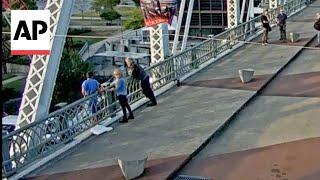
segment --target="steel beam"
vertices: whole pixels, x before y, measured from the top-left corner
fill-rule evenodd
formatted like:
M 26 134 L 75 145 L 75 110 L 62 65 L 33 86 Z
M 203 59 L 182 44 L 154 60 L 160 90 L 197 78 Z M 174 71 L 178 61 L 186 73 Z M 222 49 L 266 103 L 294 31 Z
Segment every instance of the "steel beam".
M 50 28 L 50 32 L 51 54 L 46 56 L 42 55 L 34 55 L 30 64 L 30 68 L 25 87 L 18 117 L 18 123 L 20 127 L 22 127 L 28 124 L 41 119 L 48 115 L 50 105 L 54 88 L 55 82 L 59 67 L 60 60 L 62 53 L 68 28 L 73 4 L 74 0 L 48 0 L 45 10 L 46 9 L 50 10 L 51 14 L 50 21 L 51 21 Z
M 239 23 L 239 17 L 240 19 L 239 14 L 239 0 L 227 0 L 227 12 L 228 28 L 236 27 Z
M 190 0 L 189 2 L 189 6 L 188 9 L 186 22 L 185 26 L 183 39 L 182 44 L 181 51 L 183 51 L 186 47 L 186 45 L 188 37 L 190 25 L 192 15 L 194 0 Z
M 175 32 L 174 41 L 173 43 L 172 54 L 175 54 L 176 53 L 179 40 L 180 32 L 183 18 L 184 12 L 186 1 L 187 0 L 182 0 L 181 5 L 180 3 L 180 8 L 178 16 L 178 20 L 177 25 Z
M 270 9 L 274 9 L 278 7 L 278 0 L 269 0 L 269 7 Z

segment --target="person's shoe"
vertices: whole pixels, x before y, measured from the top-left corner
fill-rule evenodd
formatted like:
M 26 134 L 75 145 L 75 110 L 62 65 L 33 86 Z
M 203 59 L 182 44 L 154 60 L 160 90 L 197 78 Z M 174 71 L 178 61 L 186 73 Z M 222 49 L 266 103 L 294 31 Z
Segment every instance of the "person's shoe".
M 130 116 L 129 114 L 128 120 L 133 119 L 134 119 L 134 117 L 132 113 Z
M 156 102 L 151 102 L 147 105 L 148 107 L 155 106 L 158 104 Z
M 123 119 L 118 122 L 121 123 L 127 123 L 128 121 L 128 119 L 127 118 L 123 118 Z
M 280 38 L 279 41 L 280 39 L 280 41 L 284 39 Z

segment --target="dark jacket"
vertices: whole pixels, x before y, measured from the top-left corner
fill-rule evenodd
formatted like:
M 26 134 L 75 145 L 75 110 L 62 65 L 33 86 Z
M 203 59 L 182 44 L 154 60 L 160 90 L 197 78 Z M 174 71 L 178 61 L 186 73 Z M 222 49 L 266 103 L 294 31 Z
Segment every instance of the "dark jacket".
M 280 25 L 278 26 L 282 26 L 286 24 L 287 15 L 283 13 L 284 14 L 278 14 L 277 19 L 279 20 L 278 24 Z
M 262 15 L 261 18 L 262 26 L 265 28 L 269 29 L 270 28 L 269 21 L 267 17 L 268 16 Z M 265 20 L 267 23 L 264 23 Z
M 131 75 L 132 75 L 133 78 L 137 79 L 142 81 L 143 80 L 149 76 L 147 74 L 142 67 L 136 64 L 134 64 L 133 70 Z

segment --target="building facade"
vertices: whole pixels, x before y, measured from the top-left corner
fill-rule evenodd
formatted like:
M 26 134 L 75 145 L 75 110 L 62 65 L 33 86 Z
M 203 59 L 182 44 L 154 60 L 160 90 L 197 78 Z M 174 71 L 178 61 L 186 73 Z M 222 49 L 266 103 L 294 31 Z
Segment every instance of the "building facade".
M 227 5 L 226 0 L 194 0 L 194 5 L 190 24 L 189 35 L 192 36 L 201 36 L 214 35 L 219 33 L 223 31 L 227 28 Z M 185 24 L 188 9 L 186 6 L 184 13 L 183 24 Z M 189 0 L 187 0 L 186 5 L 187 7 L 189 3 Z M 184 28 L 184 26 L 181 27 Z

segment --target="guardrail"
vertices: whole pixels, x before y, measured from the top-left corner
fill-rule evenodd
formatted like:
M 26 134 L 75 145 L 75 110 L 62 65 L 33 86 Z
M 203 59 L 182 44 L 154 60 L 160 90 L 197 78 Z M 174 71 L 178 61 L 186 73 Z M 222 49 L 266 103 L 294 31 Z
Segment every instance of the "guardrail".
M 69 142 L 75 137 L 92 127 L 99 122 L 115 115 L 120 109 L 118 104 L 113 95 L 107 92 L 103 92 L 89 96 L 72 103 L 61 109 L 50 114 L 45 118 L 39 121 L 34 122 L 28 125 L 8 134 L 3 133 L 2 154 L 3 159 L 2 164 L 3 176 L 7 177 L 22 170 L 28 165 L 35 162 L 39 159 L 59 149 Z M 176 80 L 196 69 L 202 64 L 215 57 L 225 52 L 243 41 L 256 35 L 261 28 L 260 16 L 241 24 L 199 44 L 150 67 L 146 68 L 146 71 L 158 79 L 153 82 L 153 87 L 156 90 Z M 129 78 L 128 81 L 128 89 L 129 93 L 128 98 L 130 103 L 134 103 L 143 97 L 139 82 Z M 286 3 L 284 7 L 288 15 L 292 14 L 304 6 L 304 0 L 293 0 Z M 276 14 L 276 10 L 270 12 L 274 18 Z M 96 106 L 92 105 L 96 98 L 97 101 Z M 96 112 L 92 113 L 94 107 Z
M 88 42 L 85 42 L 85 43 L 81 49 L 78 53 L 81 58 L 83 56 L 85 52 L 89 50 L 89 46 Z

